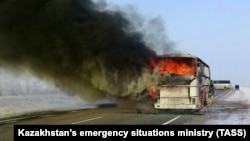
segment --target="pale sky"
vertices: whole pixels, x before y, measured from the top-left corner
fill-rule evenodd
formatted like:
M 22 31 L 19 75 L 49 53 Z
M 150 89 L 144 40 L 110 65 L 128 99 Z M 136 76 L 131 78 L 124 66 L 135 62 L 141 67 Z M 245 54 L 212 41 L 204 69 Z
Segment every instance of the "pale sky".
M 210 66 L 212 79 L 217 80 L 231 80 L 232 85 L 237 84 L 245 86 L 250 86 L 250 54 L 249 56 L 250 48 L 250 1 L 246 0 L 172 0 L 107 0 L 108 5 L 113 4 L 123 7 L 130 5 L 136 8 L 138 12 L 146 17 L 162 17 L 168 39 L 174 42 L 176 48 L 180 51 L 196 55 L 206 62 Z

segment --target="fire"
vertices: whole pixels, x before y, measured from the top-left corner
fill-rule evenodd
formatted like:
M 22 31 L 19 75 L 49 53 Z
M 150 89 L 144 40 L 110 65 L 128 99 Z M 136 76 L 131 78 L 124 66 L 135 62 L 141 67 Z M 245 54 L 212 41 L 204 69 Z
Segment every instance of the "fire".
M 162 57 L 157 59 L 149 58 L 149 68 L 152 69 L 156 67 L 158 67 L 160 75 L 161 74 L 170 73 L 170 74 L 185 75 L 193 75 L 197 72 L 196 71 L 195 59 L 191 58 L 187 58 L 169 57 Z
M 155 85 L 151 85 L 153 86 L 150 86 L 149 91 L 150 96 L 154 99 L 156 99 L 157 95 L 157 87 Z

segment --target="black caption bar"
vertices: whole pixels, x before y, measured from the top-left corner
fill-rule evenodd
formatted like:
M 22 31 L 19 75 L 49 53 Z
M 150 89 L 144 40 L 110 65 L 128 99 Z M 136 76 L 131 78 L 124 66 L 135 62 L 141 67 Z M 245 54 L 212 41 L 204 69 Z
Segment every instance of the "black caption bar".
M 181 138 L 185 137 L 186 140 L 187 136 L 189 138 L 208 139 L 206 140 L 216 139 L 220 140 L 232 138 L 236 139 L 245 140 L 249 140 L 250 125 L 166 125 L 105 125 L 14 125 L 14 141 L 24 141 L 39 139 L 55 139 L 59 138 L 63 139 L 82 140 L 86 138 L 105 139 L 121 139 L 144 138 L 152 137 L 157 138 L 161 137 L 168 138 Z

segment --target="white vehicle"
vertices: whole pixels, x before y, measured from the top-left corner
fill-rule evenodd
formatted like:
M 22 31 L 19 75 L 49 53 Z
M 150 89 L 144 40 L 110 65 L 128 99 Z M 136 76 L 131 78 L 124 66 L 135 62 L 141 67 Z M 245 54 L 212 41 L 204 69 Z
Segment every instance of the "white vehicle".
M 223 90 L 231 88 L 231 84 L 230 80 L 213 80 L 214 85 L 214 89 L 223 89 Z
M 203 110 L 203 106 L 209 105 L 213 103 L 213 95 L 211 87 L 210 70 L 209 66 L 203 61 L 199 58 L 193 55 L 187 54 L 172 54 L 168 55 L 158 56 L 157 58 L 151 59 L 150 64 L 151 69 L 155 69 L 157 68 L 163 80 L 160 83 L 149 89 L 149 93 L 155 98 L 154 109 L 188 109 Z

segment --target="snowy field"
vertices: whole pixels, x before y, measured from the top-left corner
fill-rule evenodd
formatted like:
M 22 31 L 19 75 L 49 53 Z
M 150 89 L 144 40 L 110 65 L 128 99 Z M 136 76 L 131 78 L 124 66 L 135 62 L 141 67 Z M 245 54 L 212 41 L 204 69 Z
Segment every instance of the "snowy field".
M 240 90 L 232 90 L 221 97 L 217 96 L 217 101 L 214 105 L 210 110 L 213 115 L 205 124 L 232 124 L 237 125 L 241 124 L 246 125 L 250 125 L 250 87 L 240 87 Z
M 62 95 L 57 94 L 59 95 L 25 95 L 5 96 L 0 96 L 0 118 L 4 118 L 9 117 L 16 116 L 24 114 L 36 112 L 51 111 L 64 111 L 77 109 L 94 108 L 95 106 L 83 101 L 79 98 L 75 97 L 70 97 L 66 95 Z
M 20 74 L 14 73 L 7 70 L 0 69 L 0 118 L 4 118 L 9 117 L 16 116 L 24 114 L 36 112 L 51 111 L 63 111 L 67 110 L 92 108 L 97 107 L 91 104 L 76 96 L 70 96 L 65 93 L 51 84 L 47 82 L 38 79 L 38 78 L 34 77 L 29 73 L 25 71 Z

